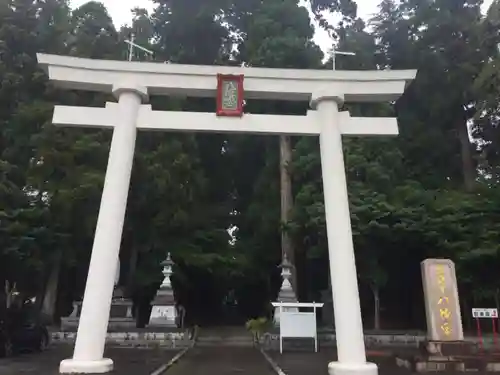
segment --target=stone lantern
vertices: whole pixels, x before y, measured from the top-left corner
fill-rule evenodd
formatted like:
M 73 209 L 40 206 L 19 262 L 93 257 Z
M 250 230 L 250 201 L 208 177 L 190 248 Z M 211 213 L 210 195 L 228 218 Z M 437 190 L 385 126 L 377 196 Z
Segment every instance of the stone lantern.
M 293 266 L 290 262 L 285 254 L 284 254 L 282 263 L 279 267 L 281 268 L 282 284 L 278 296 L 278 302 L 296 303 L 297 299 L 291 283 L 292 272 Z M 279 324 L 279 307 L 275 308 L 274 320 L 275 324 Z M 291 312 L 298 311 L 298 308 L 283 308 L 283 311 Z
M 160 289 L 165 290 L 169 290 L 173 291 L 171 283 L 172 267 L 174 263 L 171 259 L 171 255 L 172 254 L 168 253 L 167 257 L 162 263 L 161 261 L 161 265 L 163 268 L 162 273 L 164 277 L 164 279 L 160 287 Z
M 176 306 L 171 280 L 173 262 L 170 253 L 168 253 L 167 257 L 161 264 L 163 268 L 162 272 L 164 277 L 163 281 L 153 301 L 153 306 L 151 312 L 149 326 L 176 327 Z

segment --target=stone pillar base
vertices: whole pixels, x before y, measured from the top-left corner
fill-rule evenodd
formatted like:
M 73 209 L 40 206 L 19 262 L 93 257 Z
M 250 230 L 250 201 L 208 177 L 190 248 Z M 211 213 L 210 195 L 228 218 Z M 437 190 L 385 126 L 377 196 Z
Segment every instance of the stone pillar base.
M 113 369 L 113 362 L 111 359 L 103 358 L 104 359 L 93 361 L 84 361 L 72 359 L 63 360 L 60 364 L 59 372 L 62 374 L 95 374 L 110 373 Z
M 451 361 L 421 361 L 415 363 L 415 371 L 419 373 L 436 372 L 465 372 L 465 363 L 461 362 Z
M 440 341 L 433 341 L 429 340 L 424 343 L 422 348 L 425 355 L 434 356 L 448 357 L 474 354 L 477 350 L 477 344 L 469 342 L 461 341 L 451 341 L 446 342 Z
M 377 365 L 373 363 L 355 364 L 349 363 L 331 362 L 328 367 L 329 375 L 378 375 L 378 370 Z
M 174 305 L 154 305 L 152 308 L 150 317 L 149 326 L 152 327 L 156 326 L 163 327 L 176 327 L 176 310 Z

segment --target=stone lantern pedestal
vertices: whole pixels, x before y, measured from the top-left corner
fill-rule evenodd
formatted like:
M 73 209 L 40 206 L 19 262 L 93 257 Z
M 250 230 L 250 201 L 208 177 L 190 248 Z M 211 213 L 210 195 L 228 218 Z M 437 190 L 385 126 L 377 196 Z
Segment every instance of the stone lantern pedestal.
M 151 312 L 149 324 L 150 327 L 155 327 L 176 328 L 176 304 L 170 278 L 172 274 L 172 270 L 173 262 L 169 253 L 166 260 L 162 262 L 164 279 L 153 301 L 153 306 Z

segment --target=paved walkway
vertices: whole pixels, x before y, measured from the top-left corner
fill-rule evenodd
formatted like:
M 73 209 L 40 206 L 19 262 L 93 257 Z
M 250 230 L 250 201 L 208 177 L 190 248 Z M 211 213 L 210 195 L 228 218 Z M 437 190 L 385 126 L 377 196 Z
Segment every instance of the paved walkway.
M 316 353 L 312 352 L 296 351 L 285 352 L 281 354 L 275 351 L 268 352 L 269 356 L 276 362 L 286 375 L 328 375 L 328 364 L 337 359 L 337 354 L 335 348 L 322 348 L 320 352 Z M 368 361 L 375 363 L 379 366 L 379 375 L 401 375 L 410 374 L 410 371 L 397 367 L 393 358 L 389 357 L 390 353 L 380 352 L 373 352 L 368 354 Z
M 59 364 L 62 359 L 71 357 L 73 350 L 73 346 L 65 345 L 51 346 L 46 352 L 40 354 L 36 353 L 22 355 L 7 359 L 0 359 L 0 375 L 59 375 Z M 177 352 L 157 349 L 127 348 L 107 348 L 105 356 L 114 360 L 115 366 L 113 374 L 120 375 L 149 375 L 155 370 L 170 360 Z
M 196 347 L 191 349 L 175 364 L 166 372 L 166 375 L 265 375 L 275 375 L 271 367 L 260 352 L 256 349 L 249 347 Z
M 279 352 L 273 351 L 267 353 L 277 364 L 286 375 L 328 375 L 328 363 L 337 359 L 337 355 L 334 348 L 323 348 L 319 353 L 300 351 L 287 351 L 281 355 Z M 408 375 L 417 374 L 405 368 L 398 367 L 395 360 L 392 355 L 391 351 L 382 350 L 378 351 L 367 351 L 368 361 L 378 365 L 379 375 Z M 448 371 L 446 372 L 437 372 L 437 374 L 450 375 L 455 375 L 464 374 L 464 372 Z M 415 348 L 412 352 L 409 348 L 404 348 L 397 351 L 400 352 L 406 352 L 409 354 L 416 354 Z M 477 371 L 476 374 L 484 374 L 486 373 Z

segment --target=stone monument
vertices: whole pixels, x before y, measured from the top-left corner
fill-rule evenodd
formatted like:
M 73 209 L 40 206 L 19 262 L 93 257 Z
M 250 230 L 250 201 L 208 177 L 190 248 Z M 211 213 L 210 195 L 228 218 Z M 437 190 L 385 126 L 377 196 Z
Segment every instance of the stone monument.
M 421 263 L 421 267 L 427 323 L 427 341 L 421 346 L 422 351 L 420 355 L 406 359 L 398 358 L 398 364 L 418 372 L 441 371 L 498 371 L 500 367 L 493 358 L 489 358 L 479 353 L 475 344 L 464 341 L 464 337 L 454 263 L 447 259 L 427 259 Z
M 283 280 L 278 296 L 278 302 L 283 302 L 296 303 L 297 301 L 296 295 L 294 291 L 290 281 L 292 274 L 292 269 L 293 265 L 289 261 L 285 253 L 284 255 L 282 263 L 279 267 L 281 268 L 281 275 Z M 274 323 L 276 326 L 279 325 L 280 317 L 280 308 L 276 306 L 274 313 Z M 291 312 L 296 311 L 298 312 L 298 308 L 292 307 L 294 308 L 283 308 L 283 311 Z
M 176 306 L 171 280 L 173 262 L 171 259 L 171 254 L 168 253 L 167 259 L 160 264 L 163 266 L 162 274 L 163 272 L 164 279 L 153 301 L 153 306 L 151 312 L 149 326 L 163 327 L 168 328 L 176 328 Z
M 421 263 L 421 267 L 425 304 L 427 324 L 427 337 L 430 342 L 438 343 L 463 341 L 464 338 L 457 284 L 454 264 L 451 260 L 443 259 L 427 259 Z
M 329 329 L 333 329 L 335 324 L 334 321 L 334 316 L 333 301 L 331 283 L 329 282 L 328 288 L 321 291 L 321 302 L 324 303 L 323 309 L 321 309 L 321 323 L 324 328 Z
M 133 303 L 131 299 L 126 298 L 123 288 L 119 286 L 120 272 L 120 260 L 118 259 L 117 269 L 115 276 L 115 284 L 111 303 L 109 324 L 108 325 L 108 331 L 116 331 L 125 330 L 136 327 L 136 322 L 132 314 Z
M 126 298 L 123 289 L 119 286 L 120 270 L 120 262 L 119 259 L 115 275 L 113 297 L 111 303 L 109 320 L 108 325 L 108 331 L 113 332 L 127 330 L 136 327 L 136 322 L 132 314 L 133 303 L 130 299 Z M 73 309 L 70 316 L 61 318 L 62 327 L 63 331 L 75 331 L 78 327 L 82 306 L 82 301 L 75 301 L 73 304 Z
M 72 311 L 70 315 L 66 317 L 61 317 L 61 325 L 62 331 L 69 332 L 67 331 L 71 332 L 75 331 L 75 333 L 79 323 L 79 318 L 81 311 L 82 302 L 81 300 L 79 301 L 74 301 L 72 304 Z

